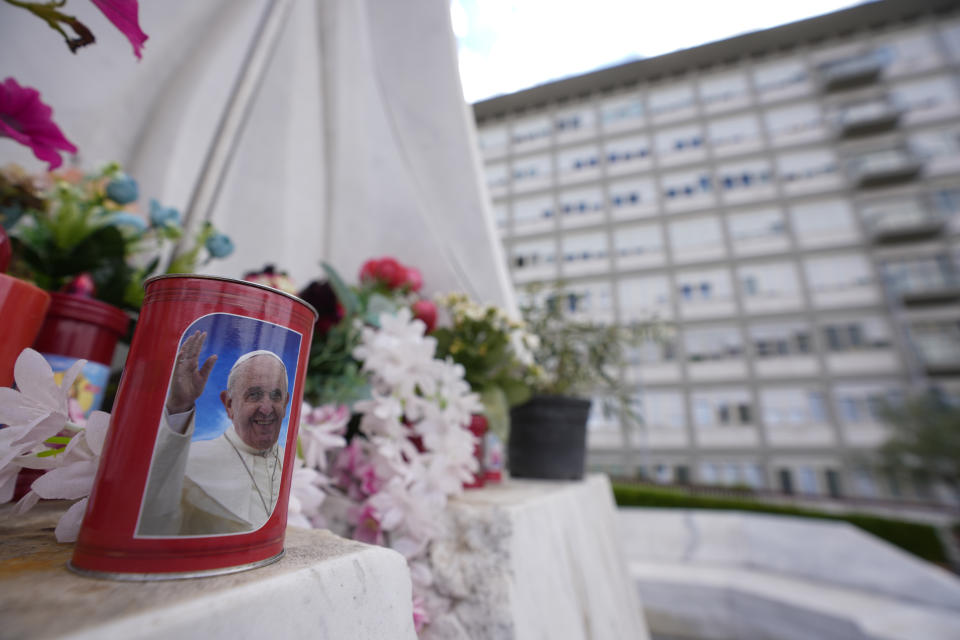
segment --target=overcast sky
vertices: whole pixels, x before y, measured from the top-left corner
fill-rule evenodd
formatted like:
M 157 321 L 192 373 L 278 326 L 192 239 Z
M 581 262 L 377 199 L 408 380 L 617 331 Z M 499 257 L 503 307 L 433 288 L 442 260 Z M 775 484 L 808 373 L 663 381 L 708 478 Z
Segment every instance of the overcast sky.
M 459 46 L 459 63 L 465 98 L 470 103 L 496 95 L 508 93 L 556 79 L 636 59 L 653 56 L 803 19 L 858 4 L 864 0 L 725 0 L 461 0 L 451 0 L 451 14 Z

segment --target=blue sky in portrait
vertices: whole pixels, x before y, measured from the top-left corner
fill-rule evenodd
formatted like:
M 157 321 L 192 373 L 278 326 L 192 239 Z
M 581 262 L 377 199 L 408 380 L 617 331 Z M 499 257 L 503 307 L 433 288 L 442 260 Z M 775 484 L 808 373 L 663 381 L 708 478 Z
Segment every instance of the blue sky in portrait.
M 210 355 L 217 354 L 218 358 L 202 394 L 197 402 L 196 426 L 193 440 L 205 440 L 215 438 L 225 431 L 230 424 L 219 394 L 227 388 L 227 380 L 231 368 L 238 357 L 251 351 L 263 349 L 278 354 L 287 369 L 288 392 L 292 395 L 301 340 L 300 334 L 285 327 L 246 317 L 223 313 L 206 315 L 192 323 L 181 338 L 180 345 L 188 337 L 198 330 L 208 333 L 199 357 L 199 366 L 203 364 Z M 279 438 L 281 445 L 285 442 L 290 412 L 289 399 Z
M 639 59 L 646 58 L 808 18 L 865 3 L 861 0 L 807 0 L 800 2 L 777 0 L 671 0 L 667 2 L 641 0 L 450 0 L 451 18 L 458 42 L 460 74 L 466 100 L 471 103 L 500 94 L 510 93 L 553 80 Z

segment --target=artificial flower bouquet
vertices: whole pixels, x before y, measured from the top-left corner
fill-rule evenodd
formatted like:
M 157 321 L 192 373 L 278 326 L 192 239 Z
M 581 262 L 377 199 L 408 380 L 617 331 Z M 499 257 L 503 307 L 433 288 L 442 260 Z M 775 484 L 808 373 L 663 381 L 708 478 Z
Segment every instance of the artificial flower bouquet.
M 307 376 L 307 395 L 316 404 L 303 406 L 298 451 L 288 518 L 293 525 L 329 528 L 343 536 L 392 548 L 406 556 L 414 583 L 414 617 L 418 631 L 429 622 L 431 614 L 452 606 L 431 588 L 430 542 L 439 534 L 447 501 L 462 491 L 480 469 L 474 454 L 477 440 L 466 427 L 473 414 L 482 410 L 478 395 L 472 392 L 463 367 L 452 359 L 438 357 L 437 339 L 428 334 L 437 318 L 436 305 L 418 296 L 423 283 L 419 271 L 387 256 L 364 263 L 356 286 L 348 286 L 333 268 L 324 264 L 327 281 L 312 283 L 299 294 L 317 308 L 319 315 Z M 263 281 L 264 274 L 250 274 L 257 281 Z
M 463 293 L 452 293 L 437 298 L 441 306 L 447 313 L 451 322 L 437 328 L 432 334 L 437 340 L 437 352 L 440 357 L 448 357 L 464 367 L 466 379 L 474 390 L 480 393 L 491 430 L 502 439 L 506 439 L 509 426 L 509 408 L 529 399 L 532 387 L 537 386 L 545 372 L 534 360 L 534 352 L 540 345 L 539 336 L 528 331 L 524 321 L 510 316 L 496 305 L 476 303 Z
M 225 257 L 233 251 L 232 241 L 207 223 L 197 233 L 190 248 L 171 256 L 169 245 L 183 235 L 179 212 L 152 199 L 146 216 L 136 206 L 139 193 L 137 181 L 124 174 L 118 164 L 110 164 L 95 173 L 85 174 L 77 170 L 31 176 L 13 165 L 0 170 L 0 221 L 12 240 L 13 252 L 10 274 L 32 282 L 42 289 L 92 297 L 117 307 L 136 311 L 142 303 L 143 281 L 152 275 L 163 273 L 181 273 L 194 271 L 202 260 Z

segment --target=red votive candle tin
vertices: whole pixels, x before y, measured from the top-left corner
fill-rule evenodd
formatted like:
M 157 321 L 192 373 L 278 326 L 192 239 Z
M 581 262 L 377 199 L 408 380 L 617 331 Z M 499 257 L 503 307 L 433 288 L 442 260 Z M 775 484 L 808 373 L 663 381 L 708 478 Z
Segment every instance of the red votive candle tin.
M 299 298 L 265 286 L 231 279 L 192 275 L 169 275 L 147 280 L 143 305 L 121 381 L 93 490 L 69 567 L 78 574 L 129 580 L 173 579 L 230 573 L 269 564 L 282 556 L 302 394 L 316 311 Z

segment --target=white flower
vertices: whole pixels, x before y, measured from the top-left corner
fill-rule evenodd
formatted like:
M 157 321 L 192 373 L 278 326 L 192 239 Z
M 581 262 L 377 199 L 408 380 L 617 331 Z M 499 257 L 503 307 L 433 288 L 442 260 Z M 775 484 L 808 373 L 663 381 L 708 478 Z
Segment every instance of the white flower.
M 51 367 L 41 355 L 32 349 L 25 349 L 17 359 L 14 369 L 14 377 L 20 391 L 8 388 L 0 388 L 0 424 L 9 425 L 0 430 L 0 503 L 8 502 L 12 498 L 17 475 L 21 467 L 46 468 L 54 466 L 52 460 L 38 458 L 35 454 L 45 449 L 44 441 L 58 434 L 68 423 L 68 399 L 70 387 L 85 364 L 83 360 L 75 362 L 64 375 L 61 386 L 56 384 Z
M 76 540 L 85 510 L 87 499 L 92 489 L 110 422 L 110 414 L 96 410 L 89 417 L 85 428 L 70 440 L 63 452 L 54 456 L 59 462 L 59 466 L 49 471 L 33 482 L 31 489 L 20 501 L 17 506 L 17 513 L 23 513 L 33 507 L 39 499 L 83 499 L 71 507 L 60 519 L 55 531 L 58 542 L 72 542 Z
M 303 461 L 298 459 L 293 474 L 288 510 L 288 524 L 308 528 L 318 526 L 322 521 L 321 508 L 326 496 L 323 487 L 329 485 L 329 480 L 326 476 L 312 468 L 304 465 Z
M 343 436 L 347 424 L 350 418 L 349 409 L 344 405 L 326 405 L 321 407 L 313 408 L 305 402 L 301 412 L 302 418 L 300 428 L 300 443 L 302 448 L 303 458 L 308 467 L 325 470 L 327 462 L 327 452 L 333 449 L 346 446 L 346 441 Z

